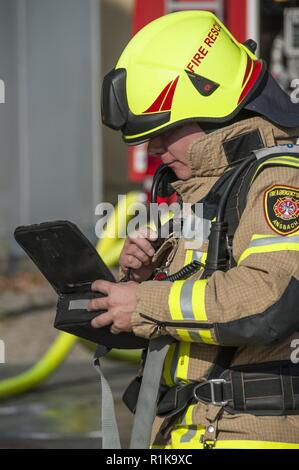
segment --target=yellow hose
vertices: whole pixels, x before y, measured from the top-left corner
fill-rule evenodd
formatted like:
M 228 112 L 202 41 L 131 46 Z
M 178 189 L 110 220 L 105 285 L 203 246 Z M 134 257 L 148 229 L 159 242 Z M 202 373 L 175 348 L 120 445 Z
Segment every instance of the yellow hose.
M 125 240 L 115 240 L 114 245 L 110 247 L 109 251 L 105 252 L 106 253 L 101 252 L 101 256 L 103 260 L 107 265 L 111 267 L 116 265 L 119 259 L 121 251 L 123 247 L 124 243 Z
M 127 362 L 136 363 L 138 363 L 140 359 L 141 355 L 141 350 L 139 349 L 134 350 L 116 349 L 112 349 L 107 355 L 106 357 L 112 360 L 119 360 Z M 80 339 L 80 343 L 91 352 L 94 353 L 96 348 L 96 347 L 95 343 L 82 339 Z
M 62 332 L 59 334 L 43 357 L 32 367 L 28 370 L 14 377 L 5 379 L 0 382 L 0 398 L 2 399 L 23 393 L 33 388 L 47 378 L 52 373 L 55 371 L 69 353 L 77 340 L 75 336 Z
M 127 362 L 136 363 L 138 363 L 140 359 L 141 355 L 141 350 L 133 350 L 113 349 L 108 353 L 107 357 L 110 359 L 115 360 L 119 360 Z
M 61 332 L 44 355 L 36 364 L 26 371 L 14 377 L 8 378 L 0 381 L 0 399 L 4 399 L 13 396 L 21 394 L 32 389 L 50 376 L 59 367 L 71 350 L 78 339 L 78 337 L 71 335 L 67 333 Z M 117 240 L 117 230 L 122 229 L 124 230 L 128 221 L 133 216 L 126 211 L 129 205 L 133 205 L 142 201 L 141 193 L 131 192 L 122 199 L 119 206 L 115 208 L 113 217 L 108 221 L 107 226 L 102 238 L 97 242 L 97 250 L 101 255 L 107 265 L 111 267 L 117 263 L 125 239 Z M 108 355 L 111 359 L 115 359 L 133 362 L 137 362 L 141 354 L 137 350 L 113 350 Z M 118 214 L 125 214 L 125 217 L 118 218 Z M 88 342 L 82 342 L 86 346 Z

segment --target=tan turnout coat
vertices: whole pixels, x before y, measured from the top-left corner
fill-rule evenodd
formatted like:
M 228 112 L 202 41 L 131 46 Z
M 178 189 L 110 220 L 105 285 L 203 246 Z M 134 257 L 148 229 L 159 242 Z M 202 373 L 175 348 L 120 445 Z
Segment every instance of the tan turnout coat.
M 205 284 L 199 283 L 193 285 L 193 294 L 198 300 L 198 314 L 202 321 L 206 321 L 213 326 L 205 331 L 194 331 L 188 335 L 188 319 L 182 329 L 170 326 L 158 329 L 155 321 L 171 323 L 174 319 L 172 310 L 176 310 L 176 283 L 153 281 L 142 282 L 138 287 L 138 303 L 132 319 L 133 330 L 136 335 L 148 338 L 163 334 L 171 335 L 179 341 L 171 345 L 165 361 L 162 381 L 168 385 L 198 381 L 207 375 L 221 346 L 225 346 L 225 337 L 231 328 L 238 337 L 241 322 L 262 317 L 268 322 L 267 312 L 285 295 L 291 281 L 299 287 L 299 259 L 298 244 L 294 243 L 294 248 L 282 244 L 292 240 L 278 235 L 266 221 L 264 206 L 265 194 L 270 187 L 281 185 L 299 189 L 299 171 L 293 167 L 272 167 L 264 170 L 256 179 L 249 190 L 247 204 L 233 240 L 233 255 L 238 265 L 227 272 L 216 271 Z M 275 443 L 290 443 L 299 445 L 299 416 L 256 416 L 249 414 L 230 414 L 219 407 L 199 402 L 189 407 L 186 413 L 167 436 L 160 435 L 159 430 L 163 420 L 157 416 L 152 433 L 152 447 L 185 448 L 202 448 L 201 436 L 216 441 L 216 447 L 226 442 L 228 447 L 238 447 L 236 441 L 258 447 L 257 440 L 270 447 Z M 265 147 L 286 143 L 296 143 L 299 136 L 299 129 L 288 130 L 279 128 L 260 117 L 254 117 L 226 127 L 207 135 L 203 135 L 188 148 L 188 158 L 192 168 L 192 178 L 187 181 L 177 181 L 174 186 L 184 202 L 195 203 L 205 196 L 227 168 L 228 164 L 222 143 L 234 137 L 255 129 L 259 129 Z M 287 338 L 281 339 L 275 325 L 267 324 L 263 340 L 259 339 L 259 332 L 252 330 L 252 336 L 256 335 L 256 341 L 239 345 L 237 340 L 238 350 L 231 365 L 250 364 L 284 360 L 290 360 L 293 350 L 292 341 L 299 337 L 299 332 L 293 331 Z M 169 238 L 155 254 L 155 259 L 164 261 L 167 253 L 169 273 L 174 273 L 196 256 L 200 258 L 207 250 L 207 241 L 192 250 L 187 249 L 184 239 Z M 273 252 L 269 248 L 259 251 L 250 249 L 255 236 L 263 238 L 276 237 L 281 246 Z M 191 277 L 191 281 L 201 280 L 202 270 Z M 282 308 L 280 315 L 285 315 Z

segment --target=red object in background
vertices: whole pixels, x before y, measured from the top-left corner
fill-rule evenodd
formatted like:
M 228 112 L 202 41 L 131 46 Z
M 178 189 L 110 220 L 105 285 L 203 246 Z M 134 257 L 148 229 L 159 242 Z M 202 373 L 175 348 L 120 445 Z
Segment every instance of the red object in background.
M 240 42 L 244 42 L 248 39 L 247 34 L 247 5 L 250 0 L 225 0 L 225 21 L 226 25 L 231 32 Z
M 153 176 L 156 170 L 161 163 L 160 157 L 151 157 L 146 154 L 146 144 L 138 146 L 129 146 L 129 176 L 129 181 L 136 183 L 144 182 L 144 188 L 149 198 L 150 190 Z M 147 24 L 165 14 L 165 0 L 156 0 L 152 1 L 146 0 L 135 0 L 135 7 L 133 17 L 133 21 L 132 34 L 135 34 Z
M 165 0 L 156 0 L 152 1 L 146 0 L 135 0 L 135 6 L 133 18 L 133 23 L 132 34 L 135 34 L 142 28 L 147 24 L 157 18 L 165 14 Z
M 192 9 L 207 9 L 205 5 L 209 4 L 209 10 L 214 12 L 220 19 L 224 21 L 227 27 L 240 42 L 244 42 L 248 37 L 249 22 L 248 13 L 250 3 L 254 0 L 214 0 L 208 2 L 204 0 L 135 0 L 135 6 L 133 18 L 132 33 L 134 35 L 143 27 L 150 22 L 157 18 L 173 11 L 190 9 L 190 3 L 193 3 Z M 152 177 L 156 169 L 161 163 L 160 157 L 148 157 L 146 150 L 146 143 L 139 146 L 135 146 L 129 147 L 129 181 L 137 183 L 143 182 L 147 194 L 151 185 Z

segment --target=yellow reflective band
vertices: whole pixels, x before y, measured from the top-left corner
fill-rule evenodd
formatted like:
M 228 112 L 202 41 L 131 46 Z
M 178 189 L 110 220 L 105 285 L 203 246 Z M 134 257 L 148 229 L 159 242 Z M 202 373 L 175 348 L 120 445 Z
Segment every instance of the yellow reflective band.
M 218 345 L 219 343 L 216 342 L 213 338 L 212 334 L 210 330 L 204 330 L 200 329 L 199 331 L 199 335 L 203 343 L 214 345 Z
M 169 309 L 172 320 L 184 320 L 183 314 L 181 310 L 180 298 L 181 294 L 181 290 L 185 281 L 175 281 L 172 286 L 170 292 L 168 301 Z M 182 341 L 190 342 L 191 338 L 189 334 L 187 329 L 176 329 L 177 333 Z
M 191 263 L 193 255 L 193 250 L 187 250 L 185 258 L 184 266 L 185 266 Z
M 263 235 L 258 234 L 254 234 L 251 239 L 251 241 L 254 240 L 256 240 L 270 237 L 275 238 L 278 236 L 276 235 L 274 235 L 270 234 L 272 235 L 265 234 L 267 235 L 263 234 Z
M 176 372 L 176 377 L 179 381 L 184 383 L 188 383 L 188 378 L 187 380 L 189 362 L 190 350 L 190 346 L 191 346 L 190 342 L 181 342 L 179 348 L 179 355 Z
M 286 161 L 291 163 L 295 163 L 295 165 L 298 165 L 299 161 L 298 157 L 295 157 L 290 155 L 287 155 L 283 156 L 276 156 L 267 160 L 260 165 L 264 165 L 268 163 L 269 162 L 284 162 Z
M 243 440 L 220 440 L 216 442 L 215 449 L 299 449 L 299 444 L 286 443 L 280 442 L 265 441 Z
M 213 338 L 211 331 L 207 329 L 198 329 L 198 330 L 194 328 L 186 329 L 176 328 L 176 331 L 182 341 L 191 342 L 200 342 L 213 345 L 220 345 Z
M 171 449 L 199 449 L 204 448 L 200 442 L 200 435 L 204 434 L 205 430 L 204 426 L 190 425 L 175 425 L 174 429 L 171 433 Z
M 188 330 L 186 329 L 176 329 L 176 331 L 178 335 L 183 342 L 192 342 L 192 339 L 190 335 Z
M 187 409 L 185 413 L 182 417 L 178 422 L 180 425 L 185 426 L 189 426 L 194 424 L 192 419 L 193 413 L 194 408 L 198 405 L 196 404 L 194 405 L 190 405 Z
M 204 252 L 202 257 L 201 262 L 204 264 L 206 264 L 207 256 L 208 253 L 206 252 Z
M 208 280 L 197 280 L 199 281 L 195 281 L 193 286 L 192 293 L 192 310 L 196 321 L 207 321 L 207 317 L 205 307 L 205 290 Z
M 261 240 L 269 238 L 271 241 L 275 239 L 281 240 L 290 239 L 295 239 L 295 237 L 298 237 L 299 232 L 299 228 L 298 230 L 298 234 L 296 236 L 294 233 L 286 235 L 281 235 L 283 236 L 277 235 L 272 235 L 274 234 L 268 235 L 270 234 L 264 235 L 254 234 L 251 239 L 251 243 L 256 240 Z
M 164 362 L 163 377 L 164 381 L 167 386 L 174 386 L 175 384 L 171 375 L 172 365 L 175 350 L 177 346 L 177 344 L 171 344 L 168 351 Z
M 299 251 L 299 243 L 295 244 L 291 244 L 286 242 L 287 243 L 280 243 L 272 245 L 267 246 L 259 247 L 248 248 L 241 256 L 238 262 L 238 266 L 242 262 L 249 256 L 252 254 L 258 254 L 275 252 L 286 251 Z
M 238 261 L 238 266 L 249 256 L 253 254 L 259 254 L 275 252 L 286 251 L 299 251 L 299 240 L 298 235 L 290 234 L 291 235 L 284 236 L 254 235 L 251 240 L 249 247 L 243 252 Z M 265 240 L 265 244 L 257 245 L 256 241 L 259 240 L 263 241 L 264 238 L 269 240 L 268 244 Z
M 215 442 L 215 446 L 212 448 L 216 450 L 219 449 L 281 449 L 279 450 L 288 449 L 299 449 L 299 444 L 288 443 L 267 441 L 241 440 L 220 440 Z M 186 428 L 180 428 L 172 432 L 172 443 L 165 446 L 152 446 L 151 449 L 203 449 L 203 444 L 200 443 L 200 438 L 204 433 L 204 428 L 198 426 L 198 432 L 194 436 L 188 443 L 184 443 L 178 442 L 177 437 L 183 437 L 181 436 L 187 433 Z
M 184 266 L 188 265 L 189 264 L 193 261 L 195 260 L 199 261 L 204 264 L 205 264 L 207 258 L 207 254 L 206 252 L 202 252 L 195 250 L 187 250 L 186 253 L 185 257 Z M 201 267 L 198 272 L 199 272 L 204 269 Z
M 260 170 L 262 168 L 266 166 L 270 165 L 274 163 L 277 164 L 281 164 L 287 166 L 295 167 L 299 167 L 299 162 L 298 158 L 289 156 L 284 156 L 280 157 L 274 157 L 267 160 L 259 165 L 251 180 L 251 185 L 255 179 L 257 174 Z
M 206 322 L 208 321 L 205 308 L 205 290 L 208 280 L 200 280 L 196 281 L 175 281 L 172 286 L 169 297 L 169 308 L 171 317 L 173 321 L 182 320 L 188 321 L 193 320 L 200 322 Z M 210 330 L 191 328 L 189 329 L 186 324 L 183 328 L 176 328 L 176 332 L 182 341 L 191 342 L 200 342 L 217 345 L 218 343 L 214 340 Z
M 180 299 L 181 295 L 181 291 L 183 286 L 186 281 L 175 281 L 172 285 L 170 292 L 168 301 L 170 314 L 173 321 L 174 320 L 183 320 L 184 318 L 181 309 Z

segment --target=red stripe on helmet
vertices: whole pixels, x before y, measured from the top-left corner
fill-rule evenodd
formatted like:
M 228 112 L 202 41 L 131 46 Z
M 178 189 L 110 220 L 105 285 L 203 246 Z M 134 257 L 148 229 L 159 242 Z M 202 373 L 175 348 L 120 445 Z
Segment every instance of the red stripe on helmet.
M 173 99 L 175 91 L 179 79 L 179 75 L 173 82 L 171 88 L 170 88 L 166 97 L 161 108 L 161 111 L 170 111 L 171 109 Z
M 149 113 L 156 112 L 160 111 L 160 109 L 171 86 L 173 82 L 172 80 L 171 82 L 169 82 L 156 99 L 149 108 L 145 111 L 142 113 Z
M 242 92 L 238 101 L 238 104 L 247 96 L 249 92 L 252 88 L 256 82 L 262 70 L 262 62 L 258 61 L 254 61 L 254 64 L 252 73 L 243 91 Z

